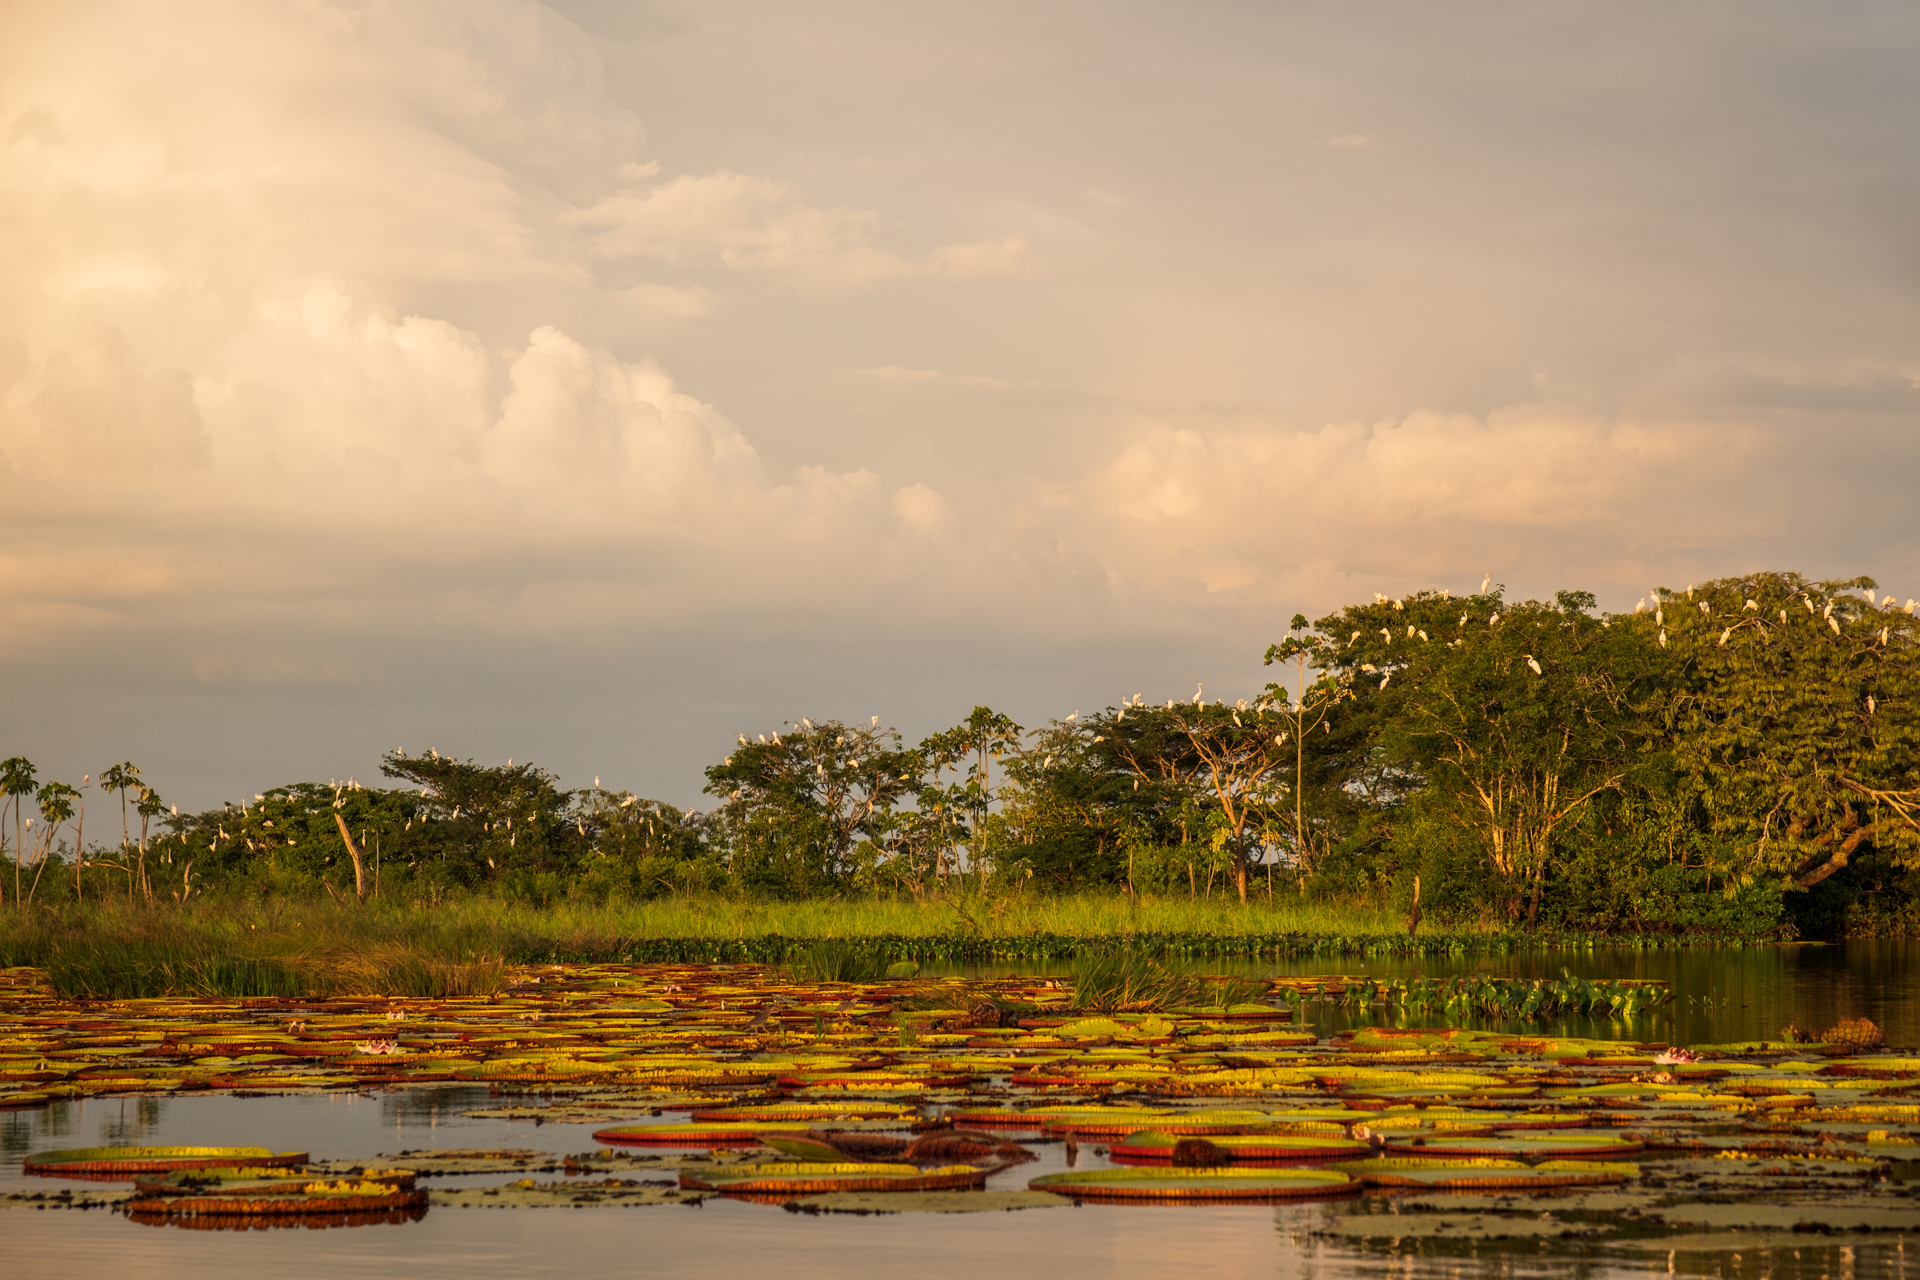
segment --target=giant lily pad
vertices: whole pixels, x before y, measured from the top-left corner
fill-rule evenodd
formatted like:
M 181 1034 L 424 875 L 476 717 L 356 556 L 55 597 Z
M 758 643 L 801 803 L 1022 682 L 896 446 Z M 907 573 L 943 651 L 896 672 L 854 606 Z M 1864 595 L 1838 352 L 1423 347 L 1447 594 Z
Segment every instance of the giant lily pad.
M 1391 1157 L 1332 1166 L 1371 1185 L 1439 1189 L 1490 1190 L 1494 1189 L 1539 1190 L 1561 1187 L 1617 1184 L 1639 1175 L 1638 1167 L 1628 1164 L 1564 1161 L 1550 1161 L 1531 1166 L 1520 1161 L 1491 1158 L 1454 1157 L 1443 1162 L 1401 1157 Z
M 728 1195 L 784 1196 L 836 1192 L 871 1192 L 948 1190 L 982 1186 L 990 1170 L 964 1165 L 923 1168 L 910 1164 L 801 1161 L 760 1164 L 751 1168 L 682 1170 L 680 1184 L 687 1189 L 716 1191 Z
M 1638 1139 L 1608 1134 L 1569 1133 L 1550 1136 L 1518 1136 L 1499 1134 L 1489 1137 L 1479 1137 L 1439 1134 L 1410 1138 L 1390 1138 L 1386 1144 L 1386 1155 L 1424 1158 L 1444 1158 L 1456 1156 L 1481 1156 L 1532 1159 L 1611 1159 L 1637 1154 L 1645 1149 Z
M 1072 1171 L 1033 1178 L 1028 1189 L 1045 1191 L 1082 1200 L 1113 1201 L 1271 1201 L 1351 1195 L 1361 1190 L 1361 1184 L 1343 1173 L 1319 1169 L 1228 1168 L 1174 1169 L 1143 1168 Z
M 1204 1141 L 1225 1153 L 1233 1163 L 1246 1163 L 1345 1158 L 1350 1159 L 1364 1155 L 1370 1150 L 1369 1143 L 1342 1137 L 1288 1134 L 1217 1135 Z M 1109 1154 L 1116 1162 L 1126 1164 L 1169 1164 L 1183 1138 L 1178 1132 L 1155 1129 L 1133 1133 L 1112 1147 Z
M 23 1161 L 24 1173 L 95 1180 L 125 1180 L 144 1173 L 240 1166 L 277 1167 L 304 1165 L 309 1157 L 305 1152 L 277 1154 L 261 1147 L 108 1147 L 40 1152 Z

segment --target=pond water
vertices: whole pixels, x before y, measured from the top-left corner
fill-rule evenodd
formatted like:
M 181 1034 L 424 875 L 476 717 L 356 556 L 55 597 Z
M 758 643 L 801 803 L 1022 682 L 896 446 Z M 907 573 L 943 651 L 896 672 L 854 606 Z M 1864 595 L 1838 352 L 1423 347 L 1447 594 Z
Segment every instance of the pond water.
M 1673 1043 L 1685 1045 L 1777 1040 L 1788 1023 L 1816 1033 L 1844 1018 L 1867 1017 L 1885 1030 L 1889 1045 L 1920 1048 L 1920 940 L 1884 939 L 1841 943 L 1614 951 L 1588 949 L 1542 950 L 1502 956 L 1409 958 L 1198 959 L 1187 962 L 1198 972 L 1256 977 L 1334 975 L 1401 979 L 1471 977 L 1558 979 L 1564 970 L 1588 979 L 1647 979 L 1667 982 L 1675 997 L 1671 1004 L 1640 1013 L 1633 1021 L 1580 1018 L 1516 1021 L 1467 1020 L 1464 1025 L 1480 1028 Z M 1328 1003 L 1309 1003 L 1303 1016 L 1324 1034 L 1356 1025 L 1417 1025 L 1395 1014 L 1353 1015 Z M 967 974 L 1006 973 L 1065 975 L 1072 965 L 1056 962 L 953 969 Z
M 210 1232 L 141 1225 L 113 1212 L 0 1210 L 0 1256 L 7 1277 L 111 1276 L 138 1270 L 144 1280 L 173 1277 L 382 1275 L 488 1277 L 619 1274 L 717 1277 L 984 1276 L 1270 1276 L 1357 1280 L 1361 1277 L 1601 1277 L 1679 1274 L 1749 1278 L 1920 1276 L 1920 1254 L 1896 1236 L 1745 1250 L 1669 1248 L 1638 1252 L 1628 1243 L 1551 1249 L 1541 1241 L 1418 1241 L 1359 1243 L 1315 1234 L 1354 1202 L 1270 1207 L 1079 1207 L 962 1215 L 807 1216 L 768 1206 L 716 1200 L 697 1206 L 571 1210 L 430 1209 L 418 1222 L 351 1228 Z M 82 1185 L 23 1176 L 20 1162 L 30 1153 L 64 1147 L 129 1144 L 260 1145 L 327 1158 L 367 1159 L 403 1149 L 520 1147 L 563 1153 L 591 1150 L 593 1125 L 469 1118 L 461 1112 L 490 1105 L 484 1087 L 418 1086 L 384 1093 L 241 1098 L 210 1096 L 92 1099 L 0 1116 L 0 1192 Z M 1844 1016 L 1871 1016 L 1896 1044 L 1920 1044 L 1918 952 L 1907 943 L 1541 955 L 1480 960 L 1248 966 L 1244 971 L 1443 977 L 1472 972 L 1504 976 L 1557 976 L 1562 966 L 1584 976 L 1666 978 L 1682 998 L 1644 1026 L 1568 1025 L 1568 1032 L 1688 1043 L 1766 1038 L 1788 1020 L 1816 1029 Z M 1063 1144 L 1037 1144 L 1042 1160 L 999 1174 L 992 1185 L 1012 1189 L 1066 1164 Z M 432 1180 L 435 1186 L 509 1183 L 511 1174 Z M 1325 1005 L 1308 1005 L 1308 1018 L 1327 1031 L 1343 1016 Z M 1105 1165 L 1088 1144 L 1079 1148 L 1077 1168 Z

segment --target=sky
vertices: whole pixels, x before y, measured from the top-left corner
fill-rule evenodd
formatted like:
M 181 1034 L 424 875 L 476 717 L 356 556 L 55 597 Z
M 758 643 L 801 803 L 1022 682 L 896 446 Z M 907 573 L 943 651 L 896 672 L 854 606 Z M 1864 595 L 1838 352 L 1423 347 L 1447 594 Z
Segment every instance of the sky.
M 1764 569 L 1875 579 L 1901 598 L 1920 594 L 1920 8 L 1896 3 L 1002 3 L 650 0 L 17 0 L 0 7 L 0 745 L 67 781 L 131 759 L 171 803 L 199 809 L 295 780 L 374 779 L 388 749 L 539 763 L 562 777 L 703 808 L 702 773 L 736 738 L 796 719 L 880 719 L 914 740 L 988 704 L 1030 725 L 1131 697 L 1247 696 L 1276 674 L 1259 659 L 1296 613 L 1491 577 L 1517 599 L 1582 588 L 1621 610 L 1651 589 Z

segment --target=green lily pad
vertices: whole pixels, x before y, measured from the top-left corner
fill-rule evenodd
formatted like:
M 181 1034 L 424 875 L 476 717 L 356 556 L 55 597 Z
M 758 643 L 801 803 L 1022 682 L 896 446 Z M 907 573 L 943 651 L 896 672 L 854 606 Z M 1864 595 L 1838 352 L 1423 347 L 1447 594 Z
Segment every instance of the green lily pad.
M 244 1165 L 267 1167 L 300 1165 L 307 1163 L 308 1153 L 274 1153 L 262 1147 L 205 1147 L 169 1146 L 161 1147 L 108 1147 L 41 1152 L 27 1158 L 23 1164 L 23 1172 L 47 1176 L 99 1179 L 129 1179 L 135 1174 Z
M 729 1195 L 785 1196 L 835 1192 L 882 1192 L 947 1190 L 982 1186 L 990 1171 L 965 1165 L 924 1168 L 911 1164 L 801 1161 L 760 1164 L 749 1169 L 691 1169 L 680 1172 L 681 1185 L 688 1189 L 717 1191 Z
M 1565 1161 L 1550 1161 L 1530 1166 L 1519 1161 L 1490 1158 L 1451 1158 L 1443 1162 L 1400 1157 L 1390 1157 L 1331 1166 L 1371 1185 L 1480 1190 L 1512 1188 L 1520 1190 L 1575 1186 L 1616 1184 L 1640 1175 L 1638 1167 L 1630 1164 Z
M 1131 1168 L 1065 1172 L 1034 1178 L 1028 1188 L 1084 1200 L 1117 1201 L 1271 1201 L 1357 1194 L 1362 1185 L 1344 1173 L 1320 1169 L 1228 1168 L 1196 1169 Z

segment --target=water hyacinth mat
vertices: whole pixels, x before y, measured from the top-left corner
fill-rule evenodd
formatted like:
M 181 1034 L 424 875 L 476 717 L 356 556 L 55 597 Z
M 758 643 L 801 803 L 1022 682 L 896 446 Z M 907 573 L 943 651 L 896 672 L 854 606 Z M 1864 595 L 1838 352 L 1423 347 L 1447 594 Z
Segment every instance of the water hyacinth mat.
M 1770 1231 L 1909 1232 L 1920 1222 L 1920 1056 L 1819 1046 L 1672 1046 L 1448 1029 L 1364 1030 L 1327 1039 L 1290 1020 L 1289 997 L 1307 989 L 1338 993 L 1345 978 L 1279 980 L 1267 999 L 1219 1007 L 1077 1010 L 1060 983 L 1037 978 L 800 982 L 769 966 L 683 965 L 528 966 L 495 998 L 61 1000 L 30 969 L 0 972 L 0 1107 L 22 1112 L 78 1098 L 362 1093 L 442 1083 L 485 1086 L 492 1100 L 469 1114 L 580 1126 L 575 1156 L 521 1149 L 279 1153 L 264 1147 L 123 1147 L 25 1151 L 21 1171 L 47 1188 L 11 1192 L 0 1203 L 17 1207 L 110 1206 L 146 1222 L 203 1229 L 283 1217 L 310 1226 L 404 1224 L 435 1208 L 665 1208 L 720 1196 L 808 1213 L 991 1212 L 1098 1204 L 1107 1210 L 1229 1202 L 1327 1201 L 1323 1230 L 1351 1239 L 1433 1234 L 1560 1236 L 1628 1241 Z

